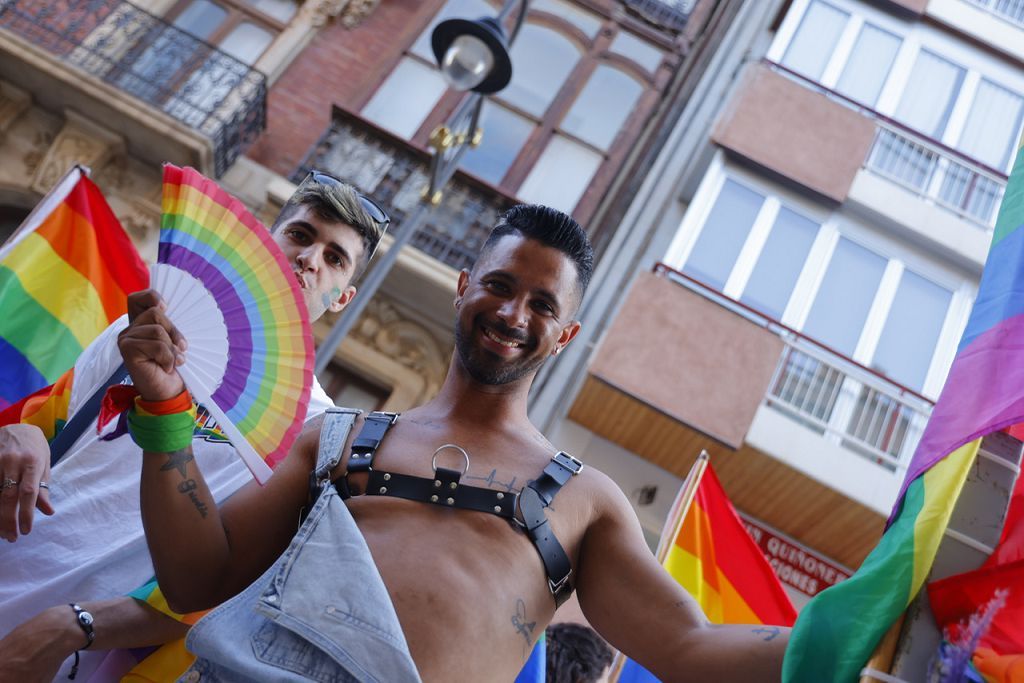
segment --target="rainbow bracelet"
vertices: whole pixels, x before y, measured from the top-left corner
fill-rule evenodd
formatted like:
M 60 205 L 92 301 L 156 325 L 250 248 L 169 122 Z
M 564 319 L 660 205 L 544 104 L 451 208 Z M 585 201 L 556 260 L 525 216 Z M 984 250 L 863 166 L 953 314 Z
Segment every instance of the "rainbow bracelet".
M 135 406 L 129 410 L 127 420 L 128 431 L 135 443 L 145 452 L 164 453 L 182 450 L 190 446 L 194 434 L 197 411 L 194 405 L 185 411 L 167 414 L 153 415 L 142 408 L 137 400 Z

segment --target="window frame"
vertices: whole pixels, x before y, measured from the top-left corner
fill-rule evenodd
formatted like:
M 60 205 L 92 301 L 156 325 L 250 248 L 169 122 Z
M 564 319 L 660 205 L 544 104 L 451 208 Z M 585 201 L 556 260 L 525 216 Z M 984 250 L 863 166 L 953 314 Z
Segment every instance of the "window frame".
M 638 138 L 645 122 L 656 106 L 660 90 L 665 87 L 680 57 L 666 40 L 659 41 L 628 18 L 618 17 L 615 12 L 588 2 L 577 2 L 581 7 L 598 16 L 603 23 L 593 39 L 569 20 L 540 9 L 529 9 L 526 21 L 555 31 L 574 43 L 581 51 L 580 58 L 541 117 L 531 115 L 496 94 L 489 97 L 497 104 L 533 122 L 535 126 L 500 181 L 495 184 L 479 179 L 484 185 L 514 197 L 556 134 L 601 156 L 602 160 L 571 213 L 584 224 L 591 217 L 606 189 L 618 172 L 629 151 L 629 142 Z M 562 129 L 561 123 L 599 64 L 605 64 L 621 70 L 638 81 L 642 89 L 632 109 L 616 133 L 607 150 L 602 150 Z M 662 52 L 662 60 L 653 73 L 628 57 L 610 51 L 611 42 L 620 30 L 647 41 Z M 428 148 L 430 132 L 443 123 L 462 99 L 463 94 L 449 88 L 441 96 L 408 141 L 421 148 Z M 422 26 L 385 74 L 382 83 L 405 58 L 436 68 L 436 64 L 428 62 L 410 49 L 441 9 L 442 5 L 426 16 Z M 375 87 L 366 97 L 367 104 L 377 92 Z M 496 9 L 495 0 L 484 0 Z
M 886 259 L 887 263 L 850 359 L 870 367 L 903 273 L 907 270 L 952 293 L 922 386 L 917 392 L 936 399 L 954 357 L 957 344 L 965 326 L 977 288 L 950 267 L 938 264 L 903 244 L 893 240 L 882 231 L 838 210 L 827 209 L 789 189 L 777 185 L 746 169 L 726 161 L 725 153 L 720 150 L 715 155 L 662 259 L 667 265 L 682 271 L 727 180 L 732 180 L 765 198 L 722 290 L 723 295 L 738 302 L 758 260 L 779 209 L 783 206 L 818 223 L 820 228 L 802 267 L 780 321 L 795 330 L 803 330 L 839 240 L 844 238 Z M 765 223 L 762 236 L 754 235 L 760 223 Z
M 266 29 L 271 33 L 273 37 L 261 54 L 254 59 L 250 66 L 254 66 L 258 61 L 271 47 L 278 36 L 287 28 L 288 24 L 277 20 L 252 7 L 240 0 L 209 0 L 215 4 L 219 5 L 227 11 L 227 16 L 209 37 L 203 41 L 219 50 L 221 42 L 241 23 L 248 21 Z M 168 23 L 172 23 L 196 0 L 177 0 L 167 12 L 164 18 Z M 301 8 L 301 2 L 296 1 L 296 16 Z

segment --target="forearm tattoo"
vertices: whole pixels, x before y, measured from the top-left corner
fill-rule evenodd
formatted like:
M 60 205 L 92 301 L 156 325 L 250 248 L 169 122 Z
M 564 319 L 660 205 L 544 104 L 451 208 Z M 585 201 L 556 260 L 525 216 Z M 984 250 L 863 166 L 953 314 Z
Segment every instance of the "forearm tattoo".
M 762 640 L 766 642 L 773 640 L 780 635 L 781 631 L 778 627 L 771 626 L 764 627 L 753 629 L 752 632 L 763 636 Z
M 167 461 L 159 470 L 166 471 L 177 470 L 184 481 L 180 482 L 177 487 L 179 493 L 186 495 L 202 517 L 206 518 L 208 514 L 208 506 L 201 499 L 198 493 L 198 483 L 193 479 L 188 477 L 187 465 L 195 459 L 190 447 L 185 449 L 173 452 L 167 454 Z
M 167 454 L 168 460 L 160 469 L 160 471 L 168 471 L 177 469 L 183 479 L 188 478 L 187 469 L 187 464 L 195 459 L 190 446 L 188 448 L 173 452 Z

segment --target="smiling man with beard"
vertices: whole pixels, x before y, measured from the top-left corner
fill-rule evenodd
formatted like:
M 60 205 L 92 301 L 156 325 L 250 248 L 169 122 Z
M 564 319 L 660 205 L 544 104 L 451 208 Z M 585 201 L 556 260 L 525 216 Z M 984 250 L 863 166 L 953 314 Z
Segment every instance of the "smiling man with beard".
M 788 630 L 710 625 L 693 600 L 653 559 L 628 501 L 612 480 L 551 445 L 527 418 L 527 392 L 542 361 L 566 348 L 580 329 L 575 317 L 592 271 L 592 252 L 583 229 L 568 216 L 543 206 L 518 206 L 506 213 L 487 241 L 473 269 L 460 273 L 456 295 L 456 349 L 444 384 L 435 399 L 400 416 L 333 410 L 304 433 L 263 491 L 248 486 L 217 509 L 186 443 L 144 454 L 141 502 L 147 537 L 163 591 L 174 608 L 193 611 L 222 603 L 191 630 L 187 645 L 199 658 L 184 680 L 512 681 L 559 605 L 576 589 L 584 615 L 604 638 L 665 680 L 778 681 Z M 180 395 L 185 388 L 173 361 L 175 332 L 156 305 L 136 313 L 119 346 L 143 399 L 160 402 Z M 183 478 L 201 482 L 185 497 L 178 488 Z

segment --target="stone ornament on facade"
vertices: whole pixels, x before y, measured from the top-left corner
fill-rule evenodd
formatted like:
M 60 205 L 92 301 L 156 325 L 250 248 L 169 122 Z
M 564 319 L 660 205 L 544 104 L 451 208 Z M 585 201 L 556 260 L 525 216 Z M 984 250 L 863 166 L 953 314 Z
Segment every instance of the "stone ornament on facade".
M 315 27 L 322 27 L 334 18 L 338 18 L 342 25 L 349 29 L 357 27 L 379 4 L 381 0 L 316 0 L 310 3 L 312 7 L 311 24 Z
M 439 389 L 446 375 L 450 349 L 443 349 L 436 339 L 425 327 L 403 316 L 393 304 L 375 299 L 369 303 L 353 333 L 356 340 L 376 350 L 424 378 L 426 396 L 434 396 Z
M 31 96 L 25 91 L 15 87 L 4 81 L 0 81 L 0 142 L 4 139 L 7 131 L 14 122 L 30 107 L 32 100 Z
M 124 141 L 120 136 L 70 111 L 65 112 L 66 119 L 64 125 L 46 151 L 41 162 L 36 169 L 30 187 L 41 194 L 48 192 L 72 165 L 79 164 L 96 169 L 124 150 Z

